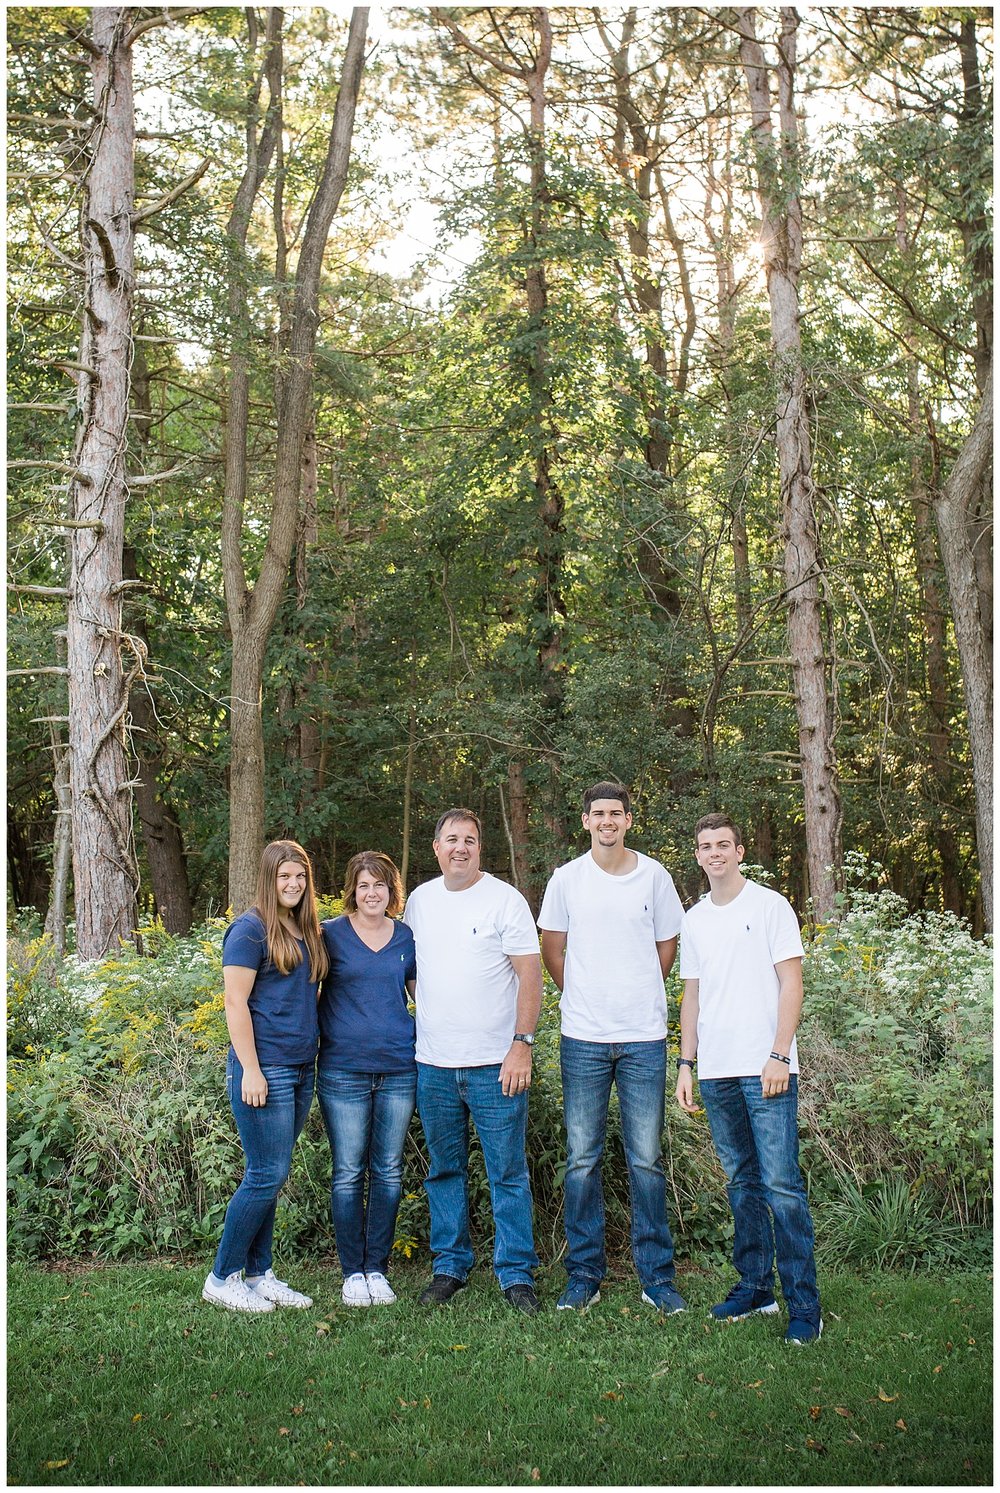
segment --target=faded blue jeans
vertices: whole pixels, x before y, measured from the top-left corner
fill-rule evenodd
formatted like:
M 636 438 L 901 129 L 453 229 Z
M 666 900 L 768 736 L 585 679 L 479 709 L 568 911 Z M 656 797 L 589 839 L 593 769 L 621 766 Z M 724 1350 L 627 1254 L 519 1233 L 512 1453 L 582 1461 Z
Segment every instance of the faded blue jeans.
M 387 1272 L 401 1194 L 404 1143 L 415 1105 L 416 1072 L 371 1073 L 328 1067 L 321 1062 L 317 1079 L 318 1098 L 333 1153 L 331 1208 L 338 1254 L 345 1279 L 355 1273 Z
M 674 1247 L 666 1212 L 666 1186 L 661 1150 L 665 1107 L 666 1047 L 665 1040 L 607 1043 L 561 1037 L 560 1053 L 567 1146 L 564 1213 L 567 1247 L 566 1267 L 569 1277 L 598 1285 L 606 1272 L 604 1199 L 601 1171 L 612 1082 L 617 1088 L 630 1190 L 632 1255 L 639 1280 L 645 1290 L 674 1283 Z
M 538 1260 L 533 1244 L 531 1191 L 525 1152 L 528 1094 L 504 1096 L 499 1080 L 500 1064 L 453 1069 L 417 1062 L 418 1107 L 431 1165 L 425 1184 L 430 1210 L 430 1239 L 434 1272 L 465 1281 L 474 1262 L 469 1230 L 468 1188 L 469 1118 L 474 1121 L 484 1156 L 495 1226 L 493 1264 L 502 1291 L 517 1283 L 531 1283 Z
M 815 1272 L 813 1227 L 805 1188 L 798 1162 L 797 1075 L 791 1074 L 786 1094 L 764 1099 L 760 1075 L 698 1080 L 717 1154 L 728 1179 L 727 1191 L 735 1225 L 733 1262 L 744 1284 L 751 1288 L 773 1290 L 775 1261 L 789 1317 L 819 1325 L 820 1303 Z
M 261 1107 L 246 1106 L 241 1095 L 243 1068 L 231 1048 L 227 1060 L 226 1088 L 245 1155 L 246 1169 L 242 1180 L 227 1209 L 222 1236 L 213 1267 L 215 1275 L 221 1279 L 243 1268 L 249 1276 L 263 1275 L 272 1266 L 272 1242 L 278 1193 L 289 1175 L 293 1146 L 305 1123 L 313 1097 L 315 1077 L 314 1063 L 287 1066 L 261 1065 L 268 1087 L 266 1103 Z

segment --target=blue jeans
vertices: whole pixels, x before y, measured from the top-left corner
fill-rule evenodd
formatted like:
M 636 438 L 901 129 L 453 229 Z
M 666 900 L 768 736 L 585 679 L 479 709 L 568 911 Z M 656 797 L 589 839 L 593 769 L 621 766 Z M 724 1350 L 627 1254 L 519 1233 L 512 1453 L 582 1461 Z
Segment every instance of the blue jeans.
M 318 1099 L 333 1153 L 331 1210 L 339 1258 L 345 1278 L 356 1273 L 387 1272 L 401 1193 L 404 1142 L 415 1105 L 416 1072 L 369 1073 L 320 1065 L 317 1078 Z
M 564 1218 L 568 1249 L 566 1267 L 570 1278 L 582 1278 L 596 1286 L 606 1272 L 604 1199 L 601 1170 L 612 1081 L 617 1088 L 630 1190 L 632 1256 L 643 1289 L 674 1283 L 674 1247 L 666 1213 L 666 1185 L 661 1153 L 666 1072 L 665 1040 L 616 1043 L 591 1042 L 563 1036 L 559 1044 L 567 1141 Z
M 417 1091 L 418 1107 L 428 1149 L 430 1168 L 425 1184 L 430 1210 L 430 1238 L 434 1272 L 465 1280 L 475 1262 L 469 1234 L 468 1186 L 469 1118 L 473 1119 L 483 1152 L 495 1226 L 493 1262 L 501 1290 L 517 1283 L 530 1283 L 538 1260 L 533 1244 L 531 1192 L 525 1153 L 528 1094 L 504 1096 L 499 1081 L 500 1064 L 454 1069 L 417 1062 Z
M 728 1179 L 727 1190 L 735 1225 L 733 1262 L 744 1283 L 751 1288 L 773 1290 L 775 1260 L 789 1316 L 818 1325 L 820 1312 L 814 1257 L 814 1232 L 806 1193 L 798 1162 L 797 1075 L 791 1074 L 785 1095 L 764 1099 L 759 1075 L 698 1081 L 717 1153 Z
M 227 1061 L 226 1087 L 245 1155 L 246 1172 L 228 1207 L 222 1237 L 212 1270 L 221 1279 L 243 1268 L 249 1276 L 263 1275 L 272 1265 L 272 1244 L 277 1196 L 288 1176 L 294 1144 L 304 1125 L 312 1101 L 315 1077 L 314 1063 L 287 1066 L 261 1065 L 268 1087 L 266 1104 L 258 1108 L 244 1104 L 241 1094 L 243 1067 L 231 1049 Z

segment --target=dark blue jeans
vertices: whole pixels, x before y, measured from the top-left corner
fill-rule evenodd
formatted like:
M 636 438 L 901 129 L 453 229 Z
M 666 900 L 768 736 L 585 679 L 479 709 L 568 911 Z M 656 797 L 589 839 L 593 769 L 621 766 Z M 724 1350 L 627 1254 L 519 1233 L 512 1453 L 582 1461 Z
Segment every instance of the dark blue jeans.
M 733 1262 L 744 1283 L 752 1289 L 773 1289 L 775 1261 L 789 1316 L 818 1325 L 820 1312 L 814 1257 L 814 1233 L 806 1192 L 798 1162 L 797 1075 L 792 1074 L 785 1095 L 764 1099 L 759 1075 L 698 1081 L 716 1149 L 728 1180 L 727 1189 L 735 1226 Z
M 434 1272 L 465 1280 L 474 1262 L 469 1230 L 468 1191 L 469 1118 L 474 1121 L 484 1156 L 495 1226 L 493 1264 L 501 1290 L 517 1283 L 530 1283 L 538 1260 L 533 1244 L 531 1192 L 525 1153 L 528 1094 L 504 1096 L 499 1081 L 500 1064 L 454 1069 L 418 1063 L 417 1091 L 419 1111 L 431 1165 L 425 1184 L 430 1210 L 430 1238 Z
M 666 1050 L 665 1040 L 618 1043 L 591 1042 L 563 1036 L 559 1044 L 567 1141 L 564 1213 L 567 1247 L 566 1266 L 569 1276 L 598 1284 L 606 1272 L 604 1199 L 601 1170 L 612 1082 L 617 1088 L 630 1190 L 632 1255 L 643 1289 L 674 1283 L 674 1247 L 666 1212 L 666 1187 L 661 1148 L 664 1114 Z
M 339 1258 L 344 1275 L 387 1271 L 401 1194 L 404 1143 L 415 1105 L 416 1071 L 379 1074 L 328 1067 L 321 1063 L 317 1077 L 317 1093 L 333 1154 L 331 1209 Z
M 243 1068 L 231 1049 L 227 1061 L 227 1090 L 245 1155 L 246 1172 L 228 1207 L 213 1271 L 221 1279 L 243 1268 L 248 1275 L 262 1275 L 272 1266 L 272 1244 L 277 1196 L 288 1176 L 294 1144 L 304 1125 L 312 1101 L 315 1078 L 314 1062 L 294 1066 L 261 1065 L 268 1084 L 267 1102 L 258 1108 L 244 1104 L 241 1093 Z

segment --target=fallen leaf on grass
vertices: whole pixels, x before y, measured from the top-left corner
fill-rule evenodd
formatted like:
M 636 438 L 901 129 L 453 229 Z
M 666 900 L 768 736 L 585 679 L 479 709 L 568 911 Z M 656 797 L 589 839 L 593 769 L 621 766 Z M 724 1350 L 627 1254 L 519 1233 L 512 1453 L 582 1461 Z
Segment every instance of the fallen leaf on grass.
M 141 1421 L 143 1417 L 141 1413 L 137 1413 L 132 1416 L 132 1423 L 135 1424 Z
M 836 1414 L 846 1419 L 852 1418 L 852 1413 L 848 1408 L 841 1406 L 837 1406 L 835 1409 Z
M 531 1479 L 534 1481 L 538 1481 L 540 1478 L 540 1471 L 538 1467 L 533 1467 L 531 1470 Z
M 705 1385 L 714 1386 L 714 1381 L 709 1380 L 703 1373 L 699 1372 L 696 1376 L 696 1382 Z
M 291 1414 L 294 1416 L 300 1416 L 304 1410 L 304 1404 L 299 1404 L 291 1407 Z
M 455 1352 L 462 1351 L 467 1351 L 467 1345 L 463 1344 L 459 1344 L 455 1345 L 452 1345 L 451 1350 Z
M 933 1372 L 936 1374 L 942 1372 L 943 1364 L 939 1364 L 934 1367 Z
M 753 1389 L 757 1389 L 761 1387 L 764 1381 L 758 1379 L 758 1380 L 747 1383 L 745 1387 Z
M 879 1387 L 878 1394 L 879 1401 L 886 1403 L 891 1403 L 899 1399 L 899 1394 L 891 1395 L 887 1394 L 882 1387 Z
M 279 1427 L 278 1432 L 279 1436 L 286 1436 L 290 1434 L 290 1429 L 286 1427 Z
M 608 1400 L 619 1400 L 623 1398 L 622 1394 L 613 1391 L 603 1393 L 602 1398 Z
M 70 1463 L 71 1458 L 45 1461 L 43 1465 L 46 1470 L 59 1470 L 67 1467 Z
M 899 1418 L 895 1423 L 896 1428 L 904 1431 L 908 1429 L 905 1421 L 903 1418 Z
M 316 1329 L 316 1336 L 322 1336 L 328 1334 L 331 1329 L 331 1323 L 323 1321 L 318 1323 Z
M 971 1459 L 967 1458 L 963 1460 L 963 1470 L 970 1471 L 972 1470 L 972 1464 Z
M 827 1447 L 821 1442 L 817 1441 L 812 1438 L 806 1437 L 806 1447 L 820 1455 L 827 1455 Z
M 818 1405 L 809 1406 L 809 1416 L 814 1422 L 820 1418 L 822 1411 L 822 1407 Z

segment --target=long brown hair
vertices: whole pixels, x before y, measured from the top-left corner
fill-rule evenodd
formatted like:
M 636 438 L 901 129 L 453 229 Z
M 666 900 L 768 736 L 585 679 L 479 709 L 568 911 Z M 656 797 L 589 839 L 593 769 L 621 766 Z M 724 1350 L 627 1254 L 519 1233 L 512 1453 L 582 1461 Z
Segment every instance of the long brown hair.
M 307 852 L 296 842 L 289 840 L 277 840 L 267 845 L 262 854 L 258 874 L 255 908 L 265 928 L 268 957 L 281 974 L 289 974 L 301 961 L 302 955 L 298 943 L 281 921 L 276 885 L 278 869 L 283 862 L 292 861 L 303 865 L 306 877 L 306 888 L 295 911 L 309 958 L 311 980 L 318 981 L 328 973 L 329 962 L 317 915 L 312 869 Z
M 404 896 L 400 872 L 391 859 L 382 852 L 362 851 L 353 856 L 347 864 L 343 893 L 344 910 L 349 914 L 357 911 L 356 889 L 358 880 L 363 872 L 385 882 L 390 893 L 385 913 L 391 918 L 397 917 L 404 907 Z

